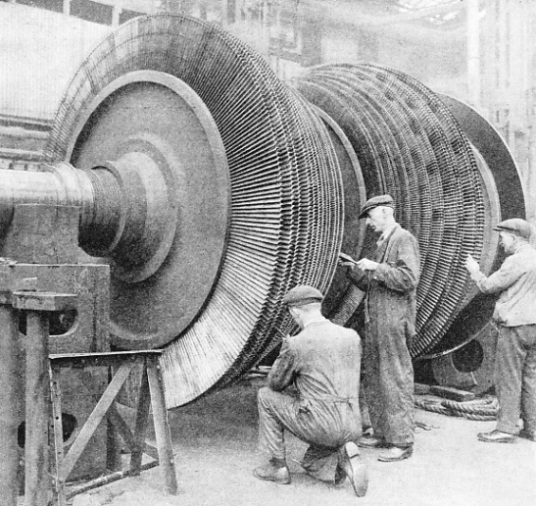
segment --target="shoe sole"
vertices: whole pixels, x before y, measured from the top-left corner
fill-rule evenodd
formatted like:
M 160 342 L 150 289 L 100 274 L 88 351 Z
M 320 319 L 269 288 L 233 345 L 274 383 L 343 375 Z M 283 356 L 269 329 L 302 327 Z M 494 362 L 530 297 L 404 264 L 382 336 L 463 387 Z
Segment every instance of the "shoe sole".
M 290 484 L 291 482 L 290 476 L 288 479 L 279 480 L 277 479 L 271 479 L 267 477 L 265 477 L 260 474 L 255 470 L 254 469 L 253 474 L 256 478 L 261 480 L 264 481 L 277 484 L 286 485 Z
M 386 447 L 384 446 L 386 445 L 381 442 L 374 442 L 376 443 L 360 441 L 357 444 L 358 447 L 365 448 L 379 448 Z
M 411 457 L 413 453 L 412 451 L 406 453 L 401 455 L 400 457 L 395 458 L 385 457 L 381 457 L 383 456 L 378 457 L 378 461 L 383 462 L 388 462 L 386 463 L 392 462 L 396 462 L 400 461 L 405 460 Z
M 482 442 L 489 443 L 493 443 L 510 444 L 515 443 L 515 438 L 499 439 L 490 439 L 480 438 L 479 436 L 478 440 Z
M 367 469 L 364 463 L 361 459 L 360 453 L 357 444 L 350 442 L 345 444 L 344 449 L 347 460 L 347 464 L 350 468 L 351 472 L 349 470 L 345 469 L 346 474 L 350 480 L 356 496 L 361 497 L 365 496 L 368 488 L 368 474 Z

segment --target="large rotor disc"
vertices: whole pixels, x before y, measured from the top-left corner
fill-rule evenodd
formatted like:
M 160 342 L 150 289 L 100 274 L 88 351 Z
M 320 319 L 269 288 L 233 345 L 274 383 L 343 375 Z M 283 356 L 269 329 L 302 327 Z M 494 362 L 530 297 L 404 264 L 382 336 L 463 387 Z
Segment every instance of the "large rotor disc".
M 499 267 L 504 259 L 504 254 L 498 243 L 498 235 L 492 228 L 500 221 L 511 218 L 525 217 L 526 211 L 526 199 L 523 189 L 522 180 L 514 159 L 507 145 L 495 128 L 473 108 L 458 99 L 442 94 L 438 97 L 448 108 L 468 138 L 477 158 L 485 199 L 484 247 L 480 263 L 482 271 L 488 275 Z M 497 296 L 481 294 L 475 286 L 468 294 L 463 309 L 449 327 L 443 338 L 421 358 L 433 358 L 445 355 L 463 346 L 481 333 L 491 319 Z
M 111 314 L 113 343 L 123 348 L 142 348 L 162 346 L 175 339 L 193 320 L 205 303 L 217 277 L 225 248 L 229 217 L 230 183 L 227 164 L 222 142 L 213 119 L 203 103 L 191 88 L 177 78 L 161 72 L 144 70 L 128 72 L 103 87 L 78 117 L 67 150 L 69 161 L 78 168 L 89 170 L 120 159 L 130 153 L 130 170 L 141 153 L 153 160 L 159 170 L 156 174 L 143 167 L 137 172 L 138 178 L 146 179 L 147 203 L 160 197 L 156 177 L 164 179 L 162 185 L 169 195 L 155 219 L 149 219 L 147 209 L 141 210 L 137 226 L 143 229 L 145 235 L 155 234 L 155 229 L 165 227 L 158 250 L 149 259 L 142 247 L 126 262 L 112 255 Z M 92 237 L 81 237 L 82 243 L 92 243 Z M 143 244 L 152 241 L 150 236 Z
M 288 329 L 291 321 L 279 302 L 289 288 L 304 282 L 326 291 L 335 270 L 342 239 L 343 219 L 342 183 L 338 162 L 328 132 L 307 103 L 279 81 L 262 58 L 230 34 L 198 20 L 181 16 L 159 16 L 135 19 L 123 25 L 98 46 L 72 80 L 57 115 L 47 153 L 50 161 L 67 160 L 89 169 L 104 158 L 121 156 L 134 145 L 136 152 L 147 138 L 159 138 L 146 149 L 153 158 L 174 159 L 178 206 L 184 202 L 180 184 L 192 185 L 186 190 L 197 192 L 189 208 L 177 213 L 177 234 L 166 258 L 152 276 L 140 281 L 125 279 L 126 272 L 112 278 L 114 298 L 119 301 L 118 312 L 112 314 L 115 341 L 123 347 L 160 346 L 164 340 L 156 337 L 175 327 L 177 336 L 166 347 L 162 362 L 168 407 L 178 406 L 243 373 L 280 339 L 278 329 Z M 164 107 L 161 101 L 179 104 L 184 95 L 158 86 L 138 72 L 147 72 L 179 80 L 199 98 L 212 120 L 223 145 L 228 166 L 213 163 L 199 169 L 208 172 L 197 179 L 191 164 L 200 151 L 193 147 L 191 155 L 176 148 L 189 132 L 181 105 L 166 111 L 166 127 L 158 125 L 147 112 L 136 111 L 148 100 L 155 108 Z M 197 213 L 207 216 L 222 213 L 215 221 L 215 247 L 205 235 L 200 238 L 219 261 L 205 261 L 205 253 L 195 249 L 201 243 L 193 231 Z M 186 270 L 203 271 L 207 262 L 210 272 L 192 272 L 193 285 L 201 278 L 204 286 L 190 292 L 174 274 Z M 230 182 L 231 196 L 226 215 L 221 205 L 227 196 L 223 167 Z M 192 235 L 180 235 L 185 213 L 192 226 Z M 208 139 L 213 139 L 212 128 L 202 134 L 211 153 L 217 152 Z M 189 316 L 176 323 L 185 306 L 189 309 Z M 195 303 L 190 302 L 190 294 L 200 295 Z M 196 110 L 193 106 L 193 118 L 202 123 Z M 171 153 L 157 146 L 170 145 Z M 186 265 L 176 265 L 178 259 L 185 259 Z M 152 290 L 150 296 L 144 297 L 146 287 Z M 220 225 L 229 220 L 224 233 Z M 153 309 L 158 316 L 147 315 Z
M 430 89 L 403 73 L 376 65 L 358 65 L 325 65 L 314 68 L 298 82 L 298 88 L 305 98 L 326 112 L 345 132 L 359 160 L 368 197 L 389 192 L 395 199 L 397 220 L 418 238 L 421 252 L 421 278 L 417 295 L 417 336 L 411 351 L 416 357 L 438 343 L 463 307 L 469 283 L 463 263 L 468 252 L 480 259 L 483 243 L 484 205 L 477 164 L 469 142 L 448 109 Z M 376 239 L 367 233 L 363 248 L 348 253 L 358 257 L 369 255 Z M 348 306 L 346 314 L 351 316 L 361 300 L 355 297 L 343 302 Z

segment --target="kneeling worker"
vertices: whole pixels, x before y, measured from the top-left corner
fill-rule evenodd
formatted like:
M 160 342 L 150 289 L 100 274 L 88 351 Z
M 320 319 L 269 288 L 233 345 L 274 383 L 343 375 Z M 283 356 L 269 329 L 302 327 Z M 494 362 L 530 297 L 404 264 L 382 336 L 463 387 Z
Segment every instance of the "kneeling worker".
M 365 496 L 368 483 L 367 471 L 360 457 L 356 442 L 361 436 L 361 422 L 358 398 L 361 356 L 361 340 L 355 331 L 334 324 L 321 315 L 322 292 L 312 287 L 301 285 L 289 291 L 283 299 L 294 319 L 302 329 L 298 335 L 284 339 L 280 353 L 273 366 L 268 377 L 268 387 L 261 388 L 258 393 L 259 425 L 259 447 L 272 458 L 267 465 L 255 469 L 254 474 L 257 478 L 282 484 L 290 484 L 290 475 L 285 459 L 284 433 L 285 429 L 310 445 L 303 458 L 301 465 L 311 477 L 340 485 L 348 475 L 357 496 Z M 296 395 L 281 391 L 294 384 Z

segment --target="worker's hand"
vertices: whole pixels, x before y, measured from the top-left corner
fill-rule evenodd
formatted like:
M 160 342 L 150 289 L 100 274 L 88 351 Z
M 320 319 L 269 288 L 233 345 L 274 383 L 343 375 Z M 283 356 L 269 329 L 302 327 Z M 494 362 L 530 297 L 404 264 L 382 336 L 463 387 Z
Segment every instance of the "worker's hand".
M 469 254 L 466 259 L 465 264 L 466 269 L 468 270 L 470 274 L 475 274 L 479 272 L 480 268 L 478 262 Z
M 379 263 L 373 261 L 366 258 L 363 258 L 357 262 L 357 266 L 364 271 L 374 271 L 378 268 Z
M 347 267 L 351 267 L 355 265 L 357 263 L 351 256 L 344 253 L 340 252 L 338 261 L 338 265 L 340 266 Z

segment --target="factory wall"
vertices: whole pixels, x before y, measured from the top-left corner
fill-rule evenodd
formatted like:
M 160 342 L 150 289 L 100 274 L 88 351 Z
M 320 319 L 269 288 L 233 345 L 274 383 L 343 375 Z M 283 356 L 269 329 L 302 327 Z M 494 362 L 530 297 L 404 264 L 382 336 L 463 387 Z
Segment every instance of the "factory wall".
M 219 25 L 236 35 L 261 53 L 281 79 L 291 83 L 296 76 L 311 65 L 341 62 L 375 62 L 407 72 L 437 92 L 449 94 L 473 106 L 497 128 L 512 150 L 527 190 L 528 216 L 536 223 L 536 168 L 536 132 L 534 127 L 536 112 L 536 49 L 531 41 L 532 28 L 536 22 L 536 2 L 529 0 L 470 0 L 444 4 L 433 2 L 413 11 L 403 11 L 396 0 L 350 2 L 342 0 L 130 0 L 11 0 L 11 2 L 63 13 L 102 25 L 114 26 L 140 14 L 161 12 L 184 13 Z

